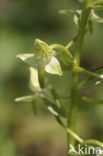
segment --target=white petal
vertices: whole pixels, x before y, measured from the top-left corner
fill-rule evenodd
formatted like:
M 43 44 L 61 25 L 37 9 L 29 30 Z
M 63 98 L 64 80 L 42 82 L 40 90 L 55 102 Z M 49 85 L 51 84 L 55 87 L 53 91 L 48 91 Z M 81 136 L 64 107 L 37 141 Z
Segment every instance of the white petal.
M 40 60 L 36 60 L 34 57 L 34 54 L 18 54 L 16 57 L 20 58 L 21 60 L 28 64 L 32 65 L 33 66 L 37 66 L 38 65 L 38 61 Z
M 33 95 L 28 95 L 30 96 L 26 96 L 20 97 L 15 99 L 15 102 L 21 102 L 19 101 L 24 102 L 30 102 L 36 97 Z
M 49 62 L 46 66 L 45 68 L 46 72 L 53 74 L 56 74 L 61 76 L 63 74 L 61 68 L 59 61 L 53 56 L 52 56 L 50 61 Z
M 29 86 L 32 91 L 36 92 L 40 90 L 40 88 L 38 78 L 38 72 L 35 68 L 31 67 L 29 68 L 30 72 L 30 79 Z

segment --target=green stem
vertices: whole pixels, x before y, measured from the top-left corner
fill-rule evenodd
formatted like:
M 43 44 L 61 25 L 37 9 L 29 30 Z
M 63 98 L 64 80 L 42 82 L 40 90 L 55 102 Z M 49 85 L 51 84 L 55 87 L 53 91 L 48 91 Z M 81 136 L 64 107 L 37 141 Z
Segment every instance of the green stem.
M 78 67 L 79 67 L 80 61 L 80 59 L 82 48 L 84 38 L 86 29 L 86 25 L 87 23 L 90 10 L 87 8 L 86 7 L 89 1 L 90 0 L 86 0 L 85 3 L 84 8 L 83 8 L 81 17 L 79 27 L 77 38 L 76 45 L 75 53 L 74 58 L 74 64 Z M 72 72 L 72 80 L 71 95 L 71 102 L 70 106 L 69 111 L 67 122 L 67 127 L 72 130 L 75 131 L 75 127 L 76 113 L 77 109 L 78 97 L 78 72 Z M 69 145 L 72 144 L 74 147 L 75 143 L 75 139 L 70 135 L 67 136 L 68 143 L 68 147 L 69 149 Z
M 75 71 L 83 73 L 88 75 L 91 76 L 101 79 L 103 79 L 103 75 L 102 74 L 100 75 L 94 72 L 92 72 L 88 70 L 81 67 L 75 66 L 74 66 L 72 70 Z
M 64 128 L 67 132 L 69 135 L 70 135 L 77 141 L 82 145 L 84 144 L 85 145 L 94 145 L 97 146 L 95 145 L 102 147 L 103 149 L 103 142 L 98 141 L 98 140 L 91 139 L 87 140 L 85 140 L 82 138 L 77 134 L 70 129 L 68 128 L 66 128 L 66 126 L 63 122 L 59 116 L 55 116 L 56 119 L 60 126 L 61 124 L 62 128 Z
M 71 70 L 75 72 L 78 72 L 86 74 L 89 76 L 92 76 L 103 80 L 103 74 L 99 74 L 95 72 L 90 71 L 82 67 L 78 66 L 70 65 L 72 66 L 63 66 L 62 64 L 62 69 L 65 70 Z
M 84 96 L 82 96 L 81 99 L 86 102 L 96 104 L 102 104 L 103 106 L 103 100 L 101 100 L 97 99 Z
M 66 45 L 66 49 L 69 49 L 73 44 L 76 40 L 77 39 L 77 35 L 73 40 Z
M 103 0 L 97 0 L 93 2 L 92 2 L 87 6 L 90 7 L 92 8 L 94 6 L 103 4 Z
M 80 143 L 82 144 L 84 141 L 81 137 L 72 131 L 72 130 L 68 128 L 66 129 L 67 133 L 68 133 L 76 140 Z
M 102 148 L 103 148 L 103 143 L 97 140 L 96 140 L 90 139 L 92 140 L 85 140 L 83 144 L 86 145 L 96 145 Z

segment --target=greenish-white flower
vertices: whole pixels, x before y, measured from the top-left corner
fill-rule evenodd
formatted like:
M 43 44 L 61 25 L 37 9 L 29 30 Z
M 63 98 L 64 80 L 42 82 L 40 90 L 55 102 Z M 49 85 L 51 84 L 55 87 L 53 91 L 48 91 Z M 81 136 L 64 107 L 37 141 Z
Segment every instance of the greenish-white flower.
M 62 70 L 60 64 L 58 60 L 55 56 L 55 51 L 50 48 L 46 43 L 38 39 L 37 40 L 36 38 L 35 43 L 34 53 L 30 54 L 20 54 L 16 56 L 26 63 L 38 69 L 39 83 L 41 88 L 43 88 L 46 86 L 42 83 L 45 83 L 44 79 L 45 71 L 48 73 L 52 74 L 56 74 L 60 76 L 62 75 Z

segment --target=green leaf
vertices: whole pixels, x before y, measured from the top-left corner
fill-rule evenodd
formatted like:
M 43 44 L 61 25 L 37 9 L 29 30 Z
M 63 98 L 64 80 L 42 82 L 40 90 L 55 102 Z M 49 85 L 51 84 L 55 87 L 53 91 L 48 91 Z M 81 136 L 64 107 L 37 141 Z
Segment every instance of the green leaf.
M 103 18 L 99 17 L 94 11 L 93 9 L 91 12 L 91 19 L 96 22 L 99 23 L 103 23 Z
M 54 44 L 50 46 L 53 50 L 54 49 L 59 60 L 61 61 L 66 65 L 68 65 L 72 63 L 73 61 L 72 62 L 73 58 L 73 57 L 68 49 L 63 46 L 59 44 Z
M 51 59 L 45 67 L 46 72 L 50 73 L 51 74 L 56 74 L 60 76 L 63 74 L 62 71 L 59 61 L 53 56 L 52 55 Z
M 15 57 L 17 57 L 26 63 L 33 66 L 38 66 L 39 62 L 39 60 L 34 58 L 34 54 L 20 54 Z
M 89 88 L 93 86 L 95 86 L 103 82 L 103 80 L 99 78 L 91 76 L 89 76 L 79 84 L 79 89 L 84 89 Z M 100 69 L 95 72 L 96 73 L 102 75 L 103 73 L 103 69 Z
M 15 99 L 15 102 L 30 102 L 34 100 L 35 99 L 35 95 L 28 95 L 30 96 L 26 96 L 20 97 Z
M 54 104 L 45 98 L 43 98 L 43 100 L 45 104 L 45 105 L 50 112 L 55 116 L 59 116 L 65 118 L 65 114 L 63 113 L 61 109 L 60 109 Z
M 38 72 L 35 68 L 31 67 L 28 69 L 30 70 L 30 74 L 29 87 L 33 92 L 36 92 L 41 90 L 38 79 Z
M 43 65 L 39 65 L 38 68 L 38 77 L 40 86 L 43 90 L 45 87 L 45 70 Z

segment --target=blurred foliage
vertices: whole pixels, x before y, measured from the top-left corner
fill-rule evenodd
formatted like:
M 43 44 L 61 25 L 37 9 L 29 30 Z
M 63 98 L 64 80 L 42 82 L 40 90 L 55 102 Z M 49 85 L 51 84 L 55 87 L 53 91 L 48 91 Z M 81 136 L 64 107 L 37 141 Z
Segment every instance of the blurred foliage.
M 41 116 L 37 117 L 33 116 L 32 108 L 31 104 L 24 104 L 22 103 L 18 104 L 14 102 L 14 98 L 19 96 L 28 94 L 28 83 L 29 79 L 28 75 L 27 66 L 17 59 L 16 58 L 16 54 L 21 53 L 32 53 L 33 51 L 34 39 L 39 38 L 50 44 L 54 42 L 58 42 L 66 45 L 74 36 L 76 30 L 71 17 L 67 16 L 59 15 L 58 12 L 61 9 L 75 8 L 79 8 L 77 0 L 66 0 L 62 1 L 56 0 L 13 0 L 1 0 L 0 3 L 0 156 L 41 156 L 45 155 L 52 156 L 59 156 L 65 155 L 64 152 L 66 142 L 65 135 L 56 123 L 54 119 L 50 116 L 48 116 L 48 112 L 44 108 L 41 102 L 42 101 L 38 101 L 38 109 Z M 78 133 L 86 138 L 93 138 L 103 140 L 103 106 L 89 105 L 85 103 L 80 103 L 80 109 L 78 113 L 78 121 L 77 125 Z M 103 25 L 95 24 L 94 22 L 94 32 L 91 36 L 89 33 L 86 37 L 86 41 L 83 49 L 82 60 L 81 65 L 91 70 L 98 66 L 103 65 L 103 46 L 102 42 L 103 32 Z M 50 77 L 51 83 L 57 88 L 58 93 L 68 95 L 70 86 L 69 80 L 70 76 L 70 72 L 64 74 L 64 76 L 58 79 L 58 77 L 54 76 Z M 91 88 L 90 90 L 86 89 L 84 91 L 85 95 L 89 95 L 103 99 L 103 84 L 100 86 Z M 68 85 L 63 83 L 68 80 Z M 66 105 L 70 102 L 64 101 Z M 63 86 L 61 91 L 60 87 L 58 86 Z M 81 80 L 84 75 L 81 75 Z

